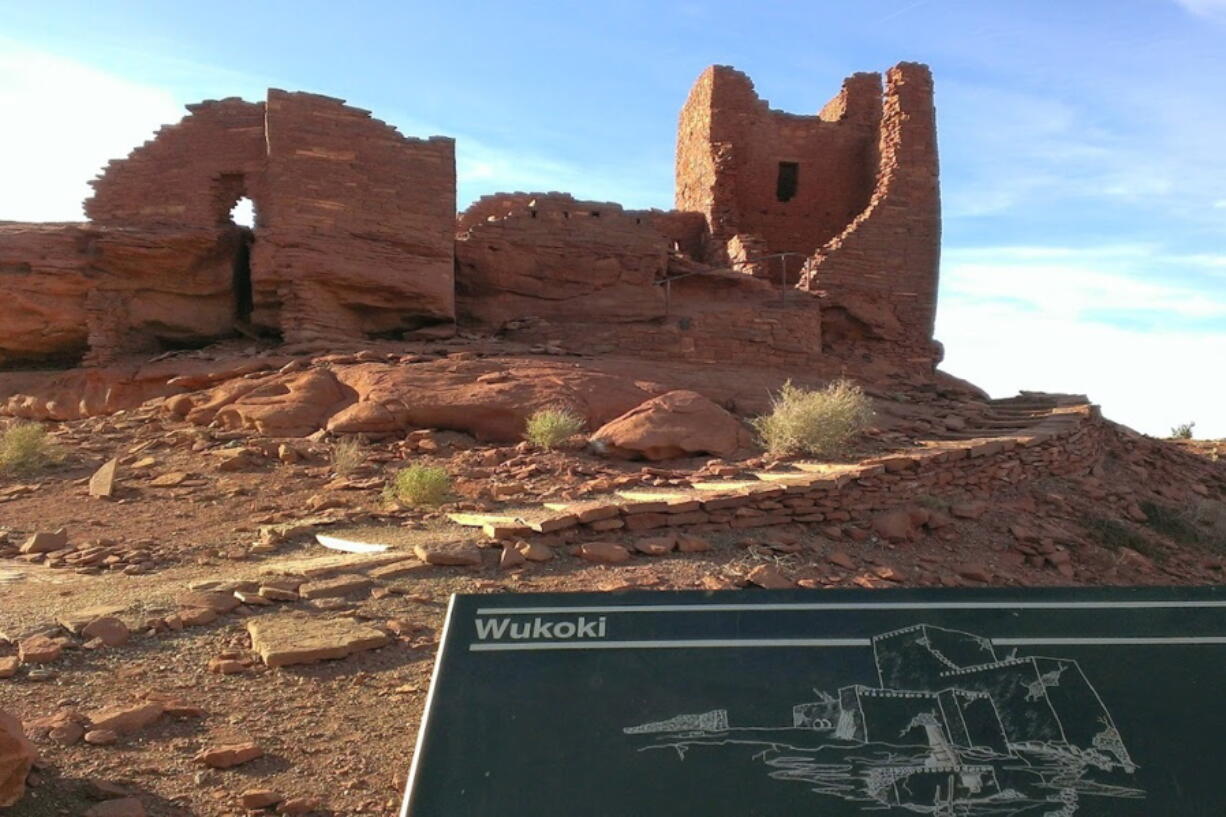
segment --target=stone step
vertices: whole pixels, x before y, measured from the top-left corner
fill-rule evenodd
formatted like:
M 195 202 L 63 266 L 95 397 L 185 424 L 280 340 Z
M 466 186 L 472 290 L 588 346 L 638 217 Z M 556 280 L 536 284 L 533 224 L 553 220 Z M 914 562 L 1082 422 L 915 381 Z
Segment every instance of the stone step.
M 737 480 L 727 480 L 725 481 L 708 481 L 692 483 L 691 487 L 696 490 L 705 492 L 720 493 L 733 493 L 742 491 L 760 485 L 760 480 L 747 481 Z

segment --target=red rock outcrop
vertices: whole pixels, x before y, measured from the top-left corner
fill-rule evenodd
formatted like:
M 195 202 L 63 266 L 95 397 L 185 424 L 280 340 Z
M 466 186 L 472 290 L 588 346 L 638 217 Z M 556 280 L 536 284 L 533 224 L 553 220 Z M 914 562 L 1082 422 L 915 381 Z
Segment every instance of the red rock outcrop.
M 743 423 L 733 415 L 700 394 L 691 391 L 674 390 L 649 400 L 602 426 L 590 437 L 596 449 L 610 456 L 632 459 L 662 460 L 704 454 L 728 457 L 752 444 L 751 437 Z
M 585 417 L 589 427 L 597 427 L 665 389 L 658 385 L 594 371 L 544 364 L 503 367 L 479 361 L 443 361 L 408 365 L 366 364 L 314 368 L 303 372 L 273 375 L 263 379 L 230 381 L 212 392 L 175 399 L 167 408 L 194 423 L 248 429 L 275 436 L 305 436 L 322 428 L 339 433 L 393 433 L 415 428 L 434 428 L 467 432 L 482 440 L 511 441 L 521 439 L 527 418 L 539 408 L 565 404 Z
M 0 710 L 0 807 L 6 807 L 14 804 L 24 795 L 26 778 L 37 756 L 36 752 L 24 734 L 21 722 L 15 717 L 4 710 Z
M 81 224 L 30 225 L 7 223 L 0 225 L 0 267 L 15 303 L 10 305 L 13 314 L 0 324 L 0 365 L 7 360 L 80 359 L 89 348 L 93 362 L 104 362 L 121 352 L 159 350 L 163 344 L 201 343 L 231 334 L 236 316 L 234 277 L 237 254 L 245 240 L 243 231 L 230 227 L 183 230 L 171 228 L 115 228 Z

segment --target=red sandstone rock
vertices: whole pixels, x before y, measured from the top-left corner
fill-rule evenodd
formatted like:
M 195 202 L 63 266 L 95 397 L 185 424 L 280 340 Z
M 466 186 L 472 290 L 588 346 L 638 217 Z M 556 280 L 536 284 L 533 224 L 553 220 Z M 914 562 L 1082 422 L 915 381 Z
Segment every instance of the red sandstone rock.
M 221 745 L 206 748 L 196 755 L 196 761 L 212 768 L 223 769 L 231 768 L 263 756 L 263 751 L 256 743 L 248 741 L 243 743 Z
M 35 635 L 22 640 L 18 643 L 19 657 L 23 664 L 40 664 L 53 662 L 59 658 L 63 648 L 60 643 L 42 635 Z
M 95 619 L 80 630 L 80 634 L 87 639 L 98 639 L 107 646 L 119 646 L 127 642 L 130 636 L 129 628 L 118 618 L 106 616 Z
M 132 734 L 144 728 L 159 719 L 166 709 L 161 702 L 148 702 L 143 704 L 113 706 L 86 714 L 92 730 L 108 730 L 120 735 Z
M 795 587 L 795 583 L 782 574 L 778 567 L 772 564 L 760 564 L 751 570 L 747 577 L 749 581 L 766 589 L 789 589 Z
M 590 542 L 579 545 L 578 555 L 585 560 L 603 563 L 620 563 L 630 560 L 630 553 L 621 545 L 609 542 Z
M 691 391 L 675 390 L 647 401 L 598 429 L 591 437 L 593 445 L 603 453 L 617 457 L 661 460 L 707 453 L 728 457 L 751 444 L 749 432 L 736 417 L 701 395 Z
M 21 722 L 6 711 L 0 709 L 0 807 L 11 806 L 21 798 L 25 791 L 26 778 L 38 755 L 24 734 Z
M 904 510 L 895 510 L 879 514 L 872 519 L 872 529 L 879 536 L 890 541 L 904 541 L 911 538 L 914 533 L 913 521 L 909 513 Z
M 105 800 L 90 807 L 83 812 L 83 817 L 145 817 L 146 811 L 140 800 L 134 797 L 123 797 L 114 799 Z

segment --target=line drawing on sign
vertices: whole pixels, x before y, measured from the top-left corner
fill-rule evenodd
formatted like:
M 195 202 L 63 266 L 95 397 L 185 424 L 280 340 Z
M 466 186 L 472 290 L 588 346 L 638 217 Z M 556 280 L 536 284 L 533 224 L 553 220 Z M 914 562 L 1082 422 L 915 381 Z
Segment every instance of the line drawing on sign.
M 731 726 L 726 709 L 676 715 L 623 728 L 623 734 L 641 742 L 638 751 L 672 750 L 682 763 L 740 752 L 773 780 L 807 784 L 815 793 L 857 804 L 862 812 L 893 808 L 942 817 L 1075 817 L 1084 798 L 1144 798 L 1133 777 L 1138 769 L 1102 699 L 1075 659 L 1019 654 L 1016 647 L 1001 657 L 990 638 L 922 623 L 879 634 L 871 639 L 878 684 L 848 683 L 833 691 L 814 690 L 817 699 L 792 706 L 790 726 Z

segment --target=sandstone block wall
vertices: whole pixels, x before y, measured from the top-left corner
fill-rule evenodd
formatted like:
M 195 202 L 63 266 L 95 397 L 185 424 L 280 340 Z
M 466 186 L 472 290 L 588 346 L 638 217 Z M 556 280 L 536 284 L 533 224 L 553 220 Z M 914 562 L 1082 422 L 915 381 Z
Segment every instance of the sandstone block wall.
M 846 80 L 840 93 L 817 116 L 800 116 L 770 109 L 767 102 L 759 98 L 749 77 L 727 66 L 713 66 L 701 75 L 681 113 L 678 135 L 676 181 L 676 209 L 702 212 L 708 219 L 713 243 L 711 260 L 722 260 L 723 245 L 738 235 L 743 243 L 757 242 L 755 250 L 763 253 L 796 252 L 809 254 L 840 232 L 866 206 L 875 183 L 876 165 L 875 144 L 881 109 L 881 90 L 879 74 L 858 74 Z M 780 163 L 795 165 L 795 191 L 785 202 L 779 199 Z
M 667 274 L 671 239 L 657 229 L 650 213 L 626 211 L 617 204 L 578 201 L 565 194 L 504 194 L 480 200 L 458 220 L 463 232 L 456 241 L 457 286 L 461 313 L 466 319 L 493 326 L 533 316 L 559 322 L 614 323 L 650 320 L 664 315 L 664 293 L 656 283 Z
M 112 160 L 98 177 L 90 182 L 95 194 L 85 202 L 86 216 L 96 224 L 117 226 L 171 225 L 209 227 L 230 223 L 230 210 L 244 194 L 258 202 L 263 198 L 258 187 L 265 167 L 265 104 L 229 98 L 186 106 L 190 113 L 177 124 L 164 126 L 152 138 L 123 159 Z
M 932 78 L 927 66 L 904 62 L 889 71 L 879 148 L 881 171 L 869 205 L 842 232 L 819 249 L 807 265 L 803 287 L 824 291 L 828 297 L 827 320 L 839 323 L 840 341 L 849 346 L 873 340 L 887 340 L 914 363 L 931 365 L 939 360 L 939 348 L 933 345 L 940 246 L 940 212 L 937 153 Z
M 325 96 L 271 90 L 268 97 L 266 131 L 268 158 L 252 263 L 256 323 L 280 327 L 286 339 L 392 334 L 434 323 L 454 321 L 453 233 L 455 214 L 455 174 L 454 141 L 448 138 L 410 139 L 366 112 Z

